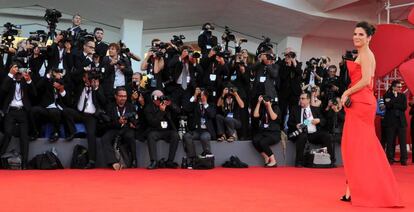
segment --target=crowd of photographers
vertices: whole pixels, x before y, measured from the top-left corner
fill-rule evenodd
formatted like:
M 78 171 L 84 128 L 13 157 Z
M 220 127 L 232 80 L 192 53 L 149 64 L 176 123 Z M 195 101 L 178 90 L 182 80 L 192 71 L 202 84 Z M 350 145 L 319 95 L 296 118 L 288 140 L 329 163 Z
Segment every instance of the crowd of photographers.
M 354 58 L 349 51 L 339 66 L 331 65 L 328 57 L 312 58 L 304 65 L 297 59 L 294 51 L 287 49 L 282 58 L 276 57 L 270 39 L 266 38 L 257 49 L 255 61 L 251 59 L 247 50 L 240 47 L 247 40 L 236 38 L 227 27 L 222 37 L 223 44 L 219 45 L 217 37 L 212 34 L 213 26 L 208 23 L 204 24 L 197 42 L 202 54 L 183 44 L 184 36 L 174 36 L 170 42 L 153 39 L 150 48 L 141 62 L 141 70 L 131 70 L 131 60 L 141 61 L 140 57 L 131 52 L 121 43 L 104 43 L 104 29 L 96 28 L 92 35 L 81 29 L 81 18 L 78 14 L 73 17 L 73 27 L 59 33 L 53 32 L 60 14 L 49 10 L 46 19 L 51 26 L 48 34 L 39 31 L 13 48 L 10 41 L 15 33 L 11 24 L 6 26 L 7 30 L 3 35 L 0 49 L 3 59 L 0 65 L 0 117 L 1 131 L 4 135 L 0 148 L 0 155 L 6 152 L 12 135 L 19 137 L 23 168 L 27 168 L 29 140 L 36 140 L 43 133 L 45 124 L 51 126 L 51 134 L 45 135 L 51 143 L 57 142 L 60 137 L 65 137 L 66 141 L 72 141 L 77 135 L 77 124 L 82 123 L 86 130 L 89 160 L 84 168 L 94 168 L 96 161 L 96 138 L 101 137 L 106 164 L 116 170 L 123 168 L 114 150 L 114 141 L 127 147 L 132 155 L 130 166 L 137 167 L 135 140 L 147 142 L 150 159 L 147 169 L 155 169 L 161 167 L 176 168 L 175 154 L 181 139 L 187 155 L 186 167 L 191 168 L 196 157 L 211 157 L 210 140 L 233 142 L 239 140 L 251 140 L 255 149 L 263 156 L 265 167 L 277 167 L 277 162 L 270 146 L 279 142 L 284 131 L 296 145 L 296 167 L 303 167 L 303 154 L 306 142 L 319 143 L 327 147 L 333 166 L 335 161 L 333 144 L 340 141 L 345 114 L 339 99 L 349 82 L 344 61 Z M 166 161 L 159 161 L 156 142 L 163 140 L 169 143 L 169 154 Z M 193 140 L 201 140 L 203 152 L 197 154 Z M 50 46 L 40 44 L 49 38 L 54 38 Z M 230 50 L 229 43 L 235 43 L 235 48 Z M 59 129 L 64 125 L 64 135 Z

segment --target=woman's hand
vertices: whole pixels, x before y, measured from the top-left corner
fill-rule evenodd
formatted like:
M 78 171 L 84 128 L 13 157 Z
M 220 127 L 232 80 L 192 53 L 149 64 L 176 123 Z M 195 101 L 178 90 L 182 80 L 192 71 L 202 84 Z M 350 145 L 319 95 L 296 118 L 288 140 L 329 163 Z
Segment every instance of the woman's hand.
M 345 105 L 345 103 L 349 97 L 347 92 L 345 91 L 342 96 L 341 99 L 341 103 L 344 107 Z

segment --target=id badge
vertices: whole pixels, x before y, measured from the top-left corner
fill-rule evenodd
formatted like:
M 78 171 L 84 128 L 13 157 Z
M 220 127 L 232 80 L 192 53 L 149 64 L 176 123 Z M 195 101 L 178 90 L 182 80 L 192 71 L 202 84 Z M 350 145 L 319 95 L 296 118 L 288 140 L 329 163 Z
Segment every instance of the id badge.
M 228 113 L 227 116 L 229 118 L 233 118 L 234 114 L 232 113 Z
M 237 75 L 232 75 L 231 77 L 231 81 L 235 81 L 237 77 Z
M 186 79 L 187 83 L 191 83 L 190 82 L 191 77 L 189 76 L 187 76 L 187 81 Z
M 216 95 L 216 91 L 213 91 L 213 94 L 212 94 L 214 98 Z
M 156 87 L 157 86 L 157 82 L 156 79 L 151 79 L 151 84 L 150 82 L 151 87 Z
M 168 122 L 166 121 L 161 121 L 161 126 L 164 130 L 165 129 L 168 127 Z
M 263 126 L 264 128 L 268 128 L 269 126 L 269 124 L 264 124 Z
M 60 62 L 58 66 L 59 69 L 64 69 L 63 66 L 63 62 Z
M 211 49 L 212 47 L 210 45 L 206 45 L 206 49 Z
M 260 82 L 262 83 L 266 81 L 266 77 L 262 76 L 261 78 L 260 76 Z
M 217 76 L 215 75 L 217 74 L 210 74 L 210 79 L 211 81 L 215 81 Z
M 148 74 L 147 77 L 149 79 L 151 79 L 155 77 L 151 74 Z

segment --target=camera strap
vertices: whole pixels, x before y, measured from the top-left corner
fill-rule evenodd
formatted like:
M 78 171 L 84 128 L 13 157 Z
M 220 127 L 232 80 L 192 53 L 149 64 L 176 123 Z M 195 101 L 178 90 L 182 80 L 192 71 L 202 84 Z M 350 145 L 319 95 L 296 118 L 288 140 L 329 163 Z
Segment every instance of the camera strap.
M 121 107 L 117 106 L 117 113 L 118 117 L 120 117 L 124 116 L 124 115 L 126 111 L 126 107 Z M 123 110 L 122 111 L 122 112 L 119 111 Z

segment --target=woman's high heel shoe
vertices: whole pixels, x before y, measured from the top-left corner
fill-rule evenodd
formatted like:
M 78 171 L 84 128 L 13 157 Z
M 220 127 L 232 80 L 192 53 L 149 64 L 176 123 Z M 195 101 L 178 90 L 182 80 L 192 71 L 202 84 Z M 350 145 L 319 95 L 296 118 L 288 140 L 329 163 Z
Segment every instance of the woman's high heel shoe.
M 351 197 L 350 195 L 347 199 L 346 195 L 343 195 L 341 199 L 339 200 L 346 202 L 351 202 Z

